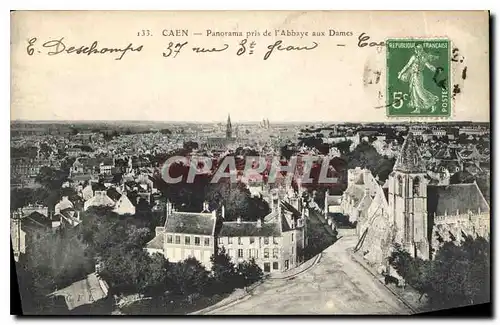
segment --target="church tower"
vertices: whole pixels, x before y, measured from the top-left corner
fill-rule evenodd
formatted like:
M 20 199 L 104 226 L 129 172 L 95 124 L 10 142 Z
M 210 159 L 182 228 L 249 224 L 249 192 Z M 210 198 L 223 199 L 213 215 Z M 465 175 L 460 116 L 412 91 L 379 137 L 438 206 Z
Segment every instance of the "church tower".
M 226 137 L 227 139 L 231 139 L 232 137 L 232 126 L 231 121 L 229 113 L 228 116 L 226 130 Z
M 428 228 L 427 203 L 427 188 L 426 169 L 421 157 L 417 144 L 412 133 L 409 133 L 403 145 L 399 156 L 389 177 L 389 205 L 396 231 L 395 242 L 399 243 L 410 252 L 412 256 L 417 256 L 428 260 L 430 253 Z

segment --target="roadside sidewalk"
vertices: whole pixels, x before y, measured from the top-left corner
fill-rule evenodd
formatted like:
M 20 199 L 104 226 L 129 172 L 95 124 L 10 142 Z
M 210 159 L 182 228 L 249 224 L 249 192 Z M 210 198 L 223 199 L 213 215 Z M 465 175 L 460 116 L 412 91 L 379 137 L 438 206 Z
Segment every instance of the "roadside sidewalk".
M 307 271 L 310 269 L 320 261 L 322 255 L 322 251 L 319 254 L 310 259 L 299 266 L 290 270 L 283 272 L 274 274 L 270 274 L 268 278 L 270 280 L 287 279 L 293 277 L 294 277 Z
M 386 285 L 384 277 L 380 274 L 371 266 L 358 254 L 354 253 L 351 249 L 347 250 L 347 251 L 351 258 L 365 269 L 370 273 L 377 279 L 392 293 L 407 307 L 414 313 L 419 313 L 428 311 L 425 307 L 425 297 L 419 302 L 420 295 L 417 291 L 407 284 L 404 289 L 391 284 Z
M 309 270 L 319 262 L 323 253 L 319 253 L 319 254 L 312 258 L 307 261 L 298 267 L 288 271 L 280 273 L 281 274 L 270 275 L 248 287 L 244 289 L 237 289 L 228 297 L 222 300 L 214 305 L 210 306 L 198 311 L 190 313 L 189 315 L 198 315 L 209 314 L 221 309 L 226 308 L 238 303 L 251 297 L 253 291 L 267 280 L 285 280 L 296 276 L 305 272 Z

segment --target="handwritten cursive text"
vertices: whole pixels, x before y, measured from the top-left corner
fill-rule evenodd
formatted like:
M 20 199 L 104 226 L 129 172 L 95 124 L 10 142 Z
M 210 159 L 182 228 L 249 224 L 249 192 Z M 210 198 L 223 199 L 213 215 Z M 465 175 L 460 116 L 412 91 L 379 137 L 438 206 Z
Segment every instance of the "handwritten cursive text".
M 264 60 L 268 59 L 275 49 L 279 51 L 293 51 L 312 50 L 316 48 L 319 44 L 315 42 L 314 41 L 312 46 L 300 46 L 302 47 L 296 46 L 283 46 L 280 44 L 284 43 L 280 40 L 279 40 L 275 42 L 275 43 L 268 46 L 268 50 L 265 55 Z
M 107 54 L 120 53 L 114 60 L 121 60 L 127 52 L 139 52 L 143 49 L 143 45 L 135 47 L 130 43 L 124 48 L 117 48 L 99 47 L 98 41 L 94 41 L 90 46 L 71 46 L 67 47 L 63 42 L 64 38 L 63 36 L 62 38 L 45 42 L 42 46 L 45 48 L 51 49 L 46 54 L 51 56 L 63 53 L 72 54 L 84 54 L 88 55 L 95 54 Z M 34 46 L 31 42 L 29 46 Z

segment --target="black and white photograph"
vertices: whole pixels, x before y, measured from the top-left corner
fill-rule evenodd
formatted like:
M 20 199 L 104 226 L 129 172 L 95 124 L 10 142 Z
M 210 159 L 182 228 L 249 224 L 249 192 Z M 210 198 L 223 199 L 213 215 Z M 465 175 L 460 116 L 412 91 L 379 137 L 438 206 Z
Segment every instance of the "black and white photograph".
M 12 290 L 18 291 L 20 315 L 57 316 L 281 315 L 384 316 L 418 315 L 473 306 L 491 305 L 491 152 L 488 11 L 323 11 L 291 12 L 243 11 L 231 12 L 19 11 L 11 13 L 10 228 Z

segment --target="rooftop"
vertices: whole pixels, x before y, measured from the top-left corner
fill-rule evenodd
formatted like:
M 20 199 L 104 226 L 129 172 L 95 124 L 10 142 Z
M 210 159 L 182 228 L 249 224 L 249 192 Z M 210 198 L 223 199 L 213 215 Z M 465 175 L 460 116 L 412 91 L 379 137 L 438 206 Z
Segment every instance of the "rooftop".
M 223 223 L 220 231 L 219 236 L 224 237 L 277 237 L 281 236 L 280 225 L 275 222 L 262 222 L 260 227 L 256 226 L 258 222 L 235 221 L 230 222 L 225 222 Z
M 171 215 L 167 216 L 165 227 L 165 232 L 176 233 L 180 233 L 198 235 L 214 235 L 214 232 L 216 220 L 215 216 L 211 213 L 200 213 L 178 212 L 173 212 Z
M 427 205 L 428 213 L 438 216 L 450 215 L 461 214 L 465 214 L 469 212 L 476 213 L 480 210 L 482 212 L 489 212 L 490 210 L 489 206 L 482 194 L 476 183 L 472 183 L 468 184 L 458 184 L 443 186 L 427 186 L 428 198 Z

